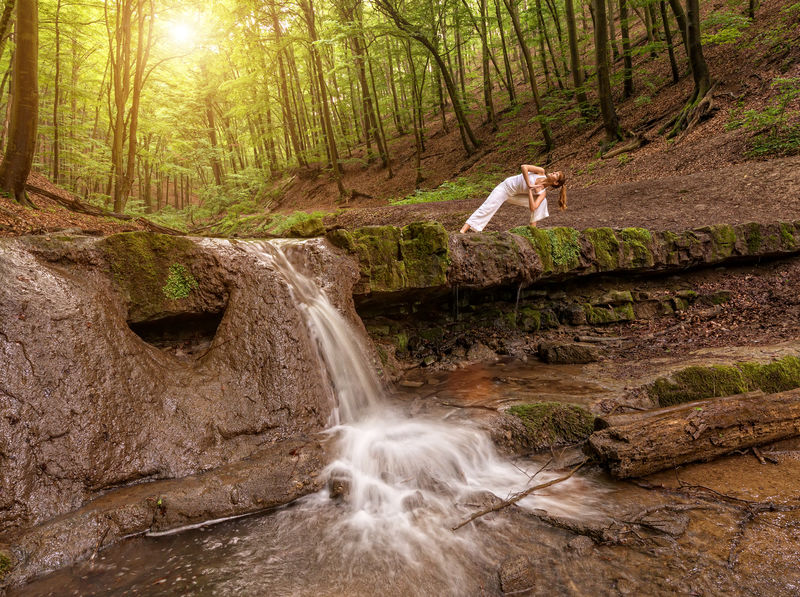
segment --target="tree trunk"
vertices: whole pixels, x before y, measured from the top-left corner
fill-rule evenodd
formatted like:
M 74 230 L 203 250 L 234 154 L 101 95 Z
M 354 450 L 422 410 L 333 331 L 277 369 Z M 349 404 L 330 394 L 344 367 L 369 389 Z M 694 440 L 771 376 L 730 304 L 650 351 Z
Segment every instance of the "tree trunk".
M 541 102 L 533 66 L 533 61 L 528 44 L 526 43 L 524 34 L 522 30 L 514 0 L 503 0 L 511 19 L 527 69 L 530 84 L 537 116 L 540 124 L 544 142 L 544 151 L 549 152 L 553 149 L 554 145 L 549 125 L 545 118 L 541 113 Z
M 665 3 L 664 0 L 660 0 L 659 3 L 660 10 L 663 27 L 668 50 L 668 54 L 670 62 L 673 83 L 677 83 L 679 80 L 679 73 L 675 55 L 671 32 L 669 26 Z
M 597 426 L 609 425 L 589 437 L 590 450 L 609 467 L 611 474 L 618 478 L 639 477 L 694 461 L 707 461 L 726 454 L 800 435 L 800 389 L 768 395 L 757 392 L 721 398 L 714 398 L 663 409 L 601 420 Z
M 687 35 L 688 24 L 687 22 L 686 15 L 681 5 L 680 0 L 669 0 L 669 3 L 677 22 L 680 31 L 687 57 L 690 55 L 689 43 Z
M 614 4 L 613 0 L 608 0 L 607 9 L 607 15 L 609 30 L 609 38 L 612 51 L 612 55 L 614 60 L 618 59 L 619 53 L 616 43 L 616 36 L 614 12 Z
M 11 108 L 8 139 L 2 163 L 0 167 L 0 187 L 22 204 L 29 206 L 33 205 L 27 197 L 25 191 L 25 186 L 33 161 L 37 132 L 39 91 L 38 84 L 38 0 L 16 0 L 16 47 L 13 64 Z
M 60 93 L 60 72 L 61 68 L 60 53 L 61 38 L 60 33 L 60 19 L 62 0 L 57 0 L 54 23 L 55 45 L 55 52 L 54 59 L 55 63 L 54 84 L 53 113 L 53 150 L 52 173 L 52 180 L 55 184 L 59 184 L 60 180 L 59 165 L 60 160 L 59 149 L 60 142 L 59 135 L 59 115 Z
M 634 91 L 633 82 L 632 56 L 627 7 L 627 0 L 619 0 L 620 25 L 622 36 L 623 58 L 623 98 L 628 98 L 632 96 Z
M 591 0 L 595 18 L 595 25 L 594 32 L 598 85 L 598 95 L 607 141 L 614 141 L 622 138 L 618 117 L 615 110 L 611 93 L 607 39 L 607 30 L 605 8 L 605 0 Z
M 583 116 L 587 118 L 589 111 L 589 103 L 584 89 L 583 70 L 580 59 L 578 47 L 576 21 L 574 11 L 573 0 L 565 0 L 565 7 L 570 55 L 571 68 L 575 92 L 575 96 L 578 102 L 580 110 Z
M 489 54 L 487 24 L 488 18 L 488 0 L 480 0 L 480 32 L 482 56 L 483 91 L 485 108 L 487 117 L 487 122 L 490 123 L 492 131 L 497 131 L 497 122 L 493 103 L 491 78 L 489 68 Z
M 703 53 L 701 40 L 699 0 L 687 0 L 687 39 L 689 46 L 689 56 L 694 82 L 694 91 L 690 103 L 693 103 L 703 98 L 710 87 L 710 78 L 708 68 Z
M 500 7 L 500 0 L 494 0 L 495 9 L 500 36 L 506 77 L 508 84 L 509 103 L 513 107 L 516 103 L 516 95 L 515 86 L 506 44 L 502 15 Z

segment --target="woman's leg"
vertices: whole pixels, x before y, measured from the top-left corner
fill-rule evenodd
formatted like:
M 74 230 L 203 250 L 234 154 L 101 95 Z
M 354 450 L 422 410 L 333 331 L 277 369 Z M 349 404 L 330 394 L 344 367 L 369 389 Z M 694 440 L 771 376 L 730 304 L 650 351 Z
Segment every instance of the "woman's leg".
M 497 186 L 490 194 L 484 202 L 470 217 L 460 231 L 465 232 L 471 229 L 481 232 L 497 211 L 510 195 L 505 185 L 505 181 Z

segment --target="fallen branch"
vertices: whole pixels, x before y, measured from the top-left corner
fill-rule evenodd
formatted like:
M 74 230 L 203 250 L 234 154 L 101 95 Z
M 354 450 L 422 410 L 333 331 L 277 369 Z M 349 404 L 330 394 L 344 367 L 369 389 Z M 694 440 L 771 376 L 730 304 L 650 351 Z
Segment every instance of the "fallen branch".
M 131 221 L 137 223 L 150 230 L 158 233 L 184 236 L 183 232 L 170 228 L 156 224 L 145 218 L 115 212 L 83 203 L 77 199 L 64 197 L 57 194 L 35 186 L 28 183 L 25 186 L 26 190 L 56 202 L 72 211 L 83 214 L 104 217 L 109 217 L 125 221 Z
M 586 459 L 575 467 L 566 475 L 542 484 L 527 489 L 517 493 L 508 499 L 474 513 L 468 518 L 451 529 L 455 531 L 473 521 L 485 515 L 499 510 L 505 508 L 518 502 L 534 492 L 557 484 L 566 481 L 572 476 L 590 460 Z

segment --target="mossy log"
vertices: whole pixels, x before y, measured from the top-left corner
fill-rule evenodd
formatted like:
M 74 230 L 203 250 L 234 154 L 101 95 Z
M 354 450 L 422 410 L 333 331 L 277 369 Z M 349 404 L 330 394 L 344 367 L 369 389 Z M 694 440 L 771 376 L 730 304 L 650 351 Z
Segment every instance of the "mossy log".
M 764 395 L 758 392 L 705 400 L 654 411 L 646 411 L 639 414 L 605 419 L 610 427 L 593 433 L 589 439 L 588 449 L 608 467 L 612 475 L 618 478 L 639 477 L 693 461 L 707 461 L 734 451 L 753 447 L 800 435 L 800 389 Z

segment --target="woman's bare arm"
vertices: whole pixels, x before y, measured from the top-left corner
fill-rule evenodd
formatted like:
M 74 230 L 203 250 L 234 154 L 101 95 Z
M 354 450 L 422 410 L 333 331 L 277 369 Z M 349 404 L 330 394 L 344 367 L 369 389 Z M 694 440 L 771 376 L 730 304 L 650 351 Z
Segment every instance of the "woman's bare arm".
M 521 170 L 524 176 L 526 182 L 530 187 L 529 172 L 537 175 L 544 175 L 546 171 L 542 168 L 537 166 L 529 165 L 522 165 Z

